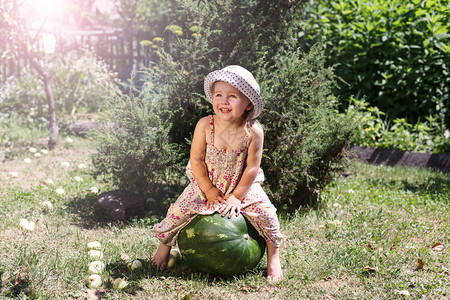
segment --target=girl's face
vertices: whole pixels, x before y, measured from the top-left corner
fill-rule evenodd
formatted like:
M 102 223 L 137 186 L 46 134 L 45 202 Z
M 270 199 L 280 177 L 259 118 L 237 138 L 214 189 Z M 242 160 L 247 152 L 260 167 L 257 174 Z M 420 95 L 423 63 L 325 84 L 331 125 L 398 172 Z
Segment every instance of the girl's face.
M 242 121 L 245 111 L 249 111 L 254 107 L 247 97 L 238 90 L 231 85 L 221 81 L 217 81 L 219 82 L 215 82 L 213 92 L 213 108 L 216 115 L 223 120 L 228 121 Z

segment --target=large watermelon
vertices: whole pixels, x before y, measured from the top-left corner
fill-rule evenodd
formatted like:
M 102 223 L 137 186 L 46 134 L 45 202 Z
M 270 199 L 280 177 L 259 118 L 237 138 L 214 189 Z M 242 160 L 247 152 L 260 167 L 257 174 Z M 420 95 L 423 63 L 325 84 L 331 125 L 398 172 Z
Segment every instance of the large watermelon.
M 211 215 L 199 215 L 180 232 L 178 239 L 178 244 L 182 257 L 187 263 L 191 267 L 199 271 L 206 272 L 216 275 L 223 276 L 241 274 L 255 267 L 259 262 L 264 254 L 265 248 L 265 241 L 247 220 L 241 214 L 237 217 L 228 218 L 228 216 L 223 217 L 218 213 Z

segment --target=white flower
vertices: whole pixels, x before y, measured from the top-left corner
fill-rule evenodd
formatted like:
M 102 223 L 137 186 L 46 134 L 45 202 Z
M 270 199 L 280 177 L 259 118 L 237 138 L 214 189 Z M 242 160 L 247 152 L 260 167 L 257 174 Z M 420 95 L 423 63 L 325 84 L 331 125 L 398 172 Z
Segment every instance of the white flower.
M 53 185 L 54 183 L 55 182 L 51 179 L 49 178 L 45 180 L 44 183 L 46 185 Z
M 102 285 L 102 281 L 101 277 L 97 274 L 93 274 L 89 276 L 87 280 L 87 286 L 90 288 L 98 288 Z
M 15 177 L 15 178 L 19 177 L 19 174 L 16 172 L 11 172 L 9 173 L 11 177 Z
M 94 261 L 90 263 L 89 263 L 88 267 L 88 271 L 92 274 L 99 274 L 103 272 L 105 268 L 105 264 L 103 262 L 99 261 Z
M 29 158 L 25 158 L 24 161 L 24 162 L 28 164 L 32 162 L 33 161 Z
M 33 153 L 36 153 L 37 151 L 37 149 L 33 147 L 29 148 L 29 151 Z
M 58 188 L 54 191 L 59 195 L 63 195 L 65 193 L 64 189 L 60 188 Z
M 90 188 L 90 192 L 94 194 L 97 194 L 99 191 L 100 190 L 96 187 L 94 186 Z
M 41 153 L 37 152 L 39 153 L 35 153 L 34 156 L 37 157 L 41 157 Z
M 103 254 L 102 251 L 96 250 L 89 250 L 88 252 L 88 256 L 91 258 L 98 260 L 101 260 L 103 258 Z
M 450 136 L 450 132 L 449 129 L 446 129 L 444 133 L 444 136 L 447 140 Z
M 68 136 L 65 140 L 67 141 L 65 142 L 72 143 L 73 143 L 73 139 L 69 137 Z
M 128 285 L 127 281 L 121 278 L 118 278 L 114 280 L 113 284 L 113 288 L 117 290 L 120 290 L 124 288 Z
M 19 223 L 19 227 L 23 229 L 23 230 L 30 231 L 34 231 L 35 227 L 35 223 L 33 221 L 29 221 L 26 219 L 20 219 Z
M 50 152 L 46 149 L 42 149 L 39 151 L 43 154 L 47 154 Z
M 44 201 L 43 203 L 42 201 L 42 205 L 45 209 L 49 210 L 53 210 L 53 206 L 51 202 L 49 201 Z
M 81 163 L 80 164 L 79 163 L 77 167 L 80 169 L 85 169 L 87 166 L 85 164 Z
M 141 261 L 139 260 L 134 260 L 129 264 L 128 265 L 129 269 L 131 270 L 135 270 L 141 268 L 143 267 L 141 266 L 143 266 Z
M 70 167 L 70 163 L 66 161 L 64 162 L 62 162 L 61 165 L 62 167 L 66 168 Z
M 338 203 L 335 203 L 334 202 L 333 207 L 339 208 L 343 207 Z
M 80 177 L 80 176 L 76 176 L 75 175 L 74 180 L 80 182 L 84 180 Z
M 97 249 L 97 250 L 102 248 L 102 247 L 101 243 L 97 241 L 92 241 L 94 242 L 88 242 L 87 244 L 87 248 L 90 249 Z

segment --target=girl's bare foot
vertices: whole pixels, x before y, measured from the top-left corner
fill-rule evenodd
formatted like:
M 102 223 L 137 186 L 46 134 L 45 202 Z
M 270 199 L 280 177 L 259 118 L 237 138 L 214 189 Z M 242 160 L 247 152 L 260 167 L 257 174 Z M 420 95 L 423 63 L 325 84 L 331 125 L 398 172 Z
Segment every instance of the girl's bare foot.
M 153 258 L 152 259 L 152 266 L 154 267 L 158 270 L 163 270 L 166 268 L 171 248 L 171 246 L 163 245 L 165 244 L 160 244 Z
M 283 278 L 283 273 L 281 268 L 280 257 L 279 248 L 276 247 L 267 243 L 267 280 L 271 282 L 278 282 L 282 280 Z

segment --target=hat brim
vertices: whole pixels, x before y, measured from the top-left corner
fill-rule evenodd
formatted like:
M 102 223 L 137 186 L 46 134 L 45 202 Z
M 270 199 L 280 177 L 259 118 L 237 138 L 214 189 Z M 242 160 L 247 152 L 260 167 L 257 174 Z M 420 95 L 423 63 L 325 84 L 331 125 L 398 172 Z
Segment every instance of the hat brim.
M 254 109 L 250 119 L 256 119 L 260 114 L 262 110 L 263 106 L 263 102 L 259 92 L 253 86 L 248 83 L 246 79 L 239 75 L 235 73 L 225 70 L 217 70 L 210 73 L 205 77 L 204 84 L 204 91 L 207 98 L 213 104 L 213 86 L 215 82 L 220 81 L 225 82 L 231 85 L 245 95 L 250 101 L 254 105 Z

